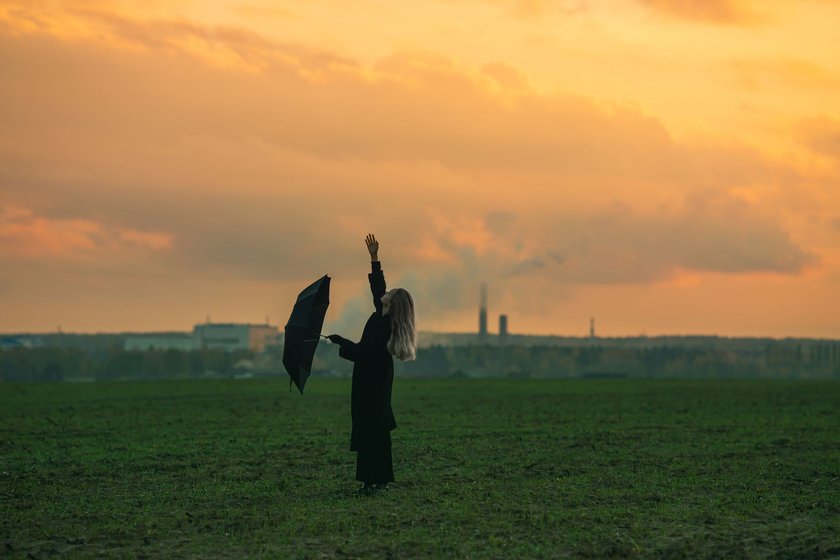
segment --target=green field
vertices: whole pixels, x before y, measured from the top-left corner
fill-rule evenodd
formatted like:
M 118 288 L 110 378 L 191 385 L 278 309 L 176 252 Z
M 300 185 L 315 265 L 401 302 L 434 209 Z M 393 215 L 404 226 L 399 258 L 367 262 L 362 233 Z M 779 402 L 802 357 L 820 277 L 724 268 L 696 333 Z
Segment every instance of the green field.
M 355 497 L 354 454 L 349 452 L 349 379 L 312 378 L 304 395 L 289 392 L 285 380 L 115 382 L 82 384 L 0 384 L 0 501 L 1 557 L 264 557 L 268 558 L 505 557 L 827 558 L 840 556 L 840 383 L 810 381 L 396 379 L 393 407 L 400 427 L 393 433 L 396 482 L 388 492 L 370 498 Z

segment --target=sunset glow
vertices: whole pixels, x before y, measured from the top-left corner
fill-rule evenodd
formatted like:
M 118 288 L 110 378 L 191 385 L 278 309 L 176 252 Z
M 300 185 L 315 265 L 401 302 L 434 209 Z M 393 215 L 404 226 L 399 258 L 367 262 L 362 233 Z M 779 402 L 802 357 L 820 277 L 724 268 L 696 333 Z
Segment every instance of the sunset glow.
M 284 324 L 299 289 L 327 272 L 334 278 L 326 328 L 355 337 L 368 313 L 366 233 L 376 233 L 388 283 L 414 292 L 420 331 L 476 331 L 479 285 L 487 283 L 492 328 L 499 313 L 509 315 L 511 332 L 586 335 L 592 316 L 603 336 L 674 334 L 840 337 L 840 41 L 840 2 L 829 0 L 603 0 L 582 0 L 284 1 L 0 0 L 0 332 L 188 330 L 203 320 Z

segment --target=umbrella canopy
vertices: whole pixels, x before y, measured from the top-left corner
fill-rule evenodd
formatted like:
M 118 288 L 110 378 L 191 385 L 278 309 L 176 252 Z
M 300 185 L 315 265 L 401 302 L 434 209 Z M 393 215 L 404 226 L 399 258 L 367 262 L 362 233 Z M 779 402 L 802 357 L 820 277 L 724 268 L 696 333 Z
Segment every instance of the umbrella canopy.
M 320 338 L 320 334 L 329 302 L 330 276 L 324 275 L 306 288 L 299 294 L 285 329 L 283 363 L 290 377 L 302 394 L 306 381 L 310 374 L 314 354 Z

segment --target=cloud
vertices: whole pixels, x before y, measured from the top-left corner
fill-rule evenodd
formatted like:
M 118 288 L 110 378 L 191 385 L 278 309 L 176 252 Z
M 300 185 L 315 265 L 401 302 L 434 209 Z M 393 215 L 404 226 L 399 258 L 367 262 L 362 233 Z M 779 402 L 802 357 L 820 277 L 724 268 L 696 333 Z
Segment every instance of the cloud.
M 677 18 L 707 23 L 731 25 L 750 25 L 767 21 L 767 15 L 757 12 L 744 0 L 638 0 L 643 4 L 661 13 Z
M 257 74 L 197 65 L 192 53 L 126 52 L 69 45 L 43 38 L 4 39 L 0 46 L 8 56 L 7 75 L 18 84 L 42 85 L 9 93 L 0 112 L 12 132 L 48 151 L 64 149 L 67 138 L 54 136 L 63 129 L 92 138 L 117 137 L 121 142 L 140 141 L 175 149 L 184 138 L 202 136 L 243 143 L 258 139 L 284 150 L 329 159 L 351 158 L 391 162 L 432 161 L 459 172 L 502 171 L 585 175 L 589 177 L 632 176 L 641 180 L 690 182 L 694 176 L 708 176 L 710 168 L 724 174 L 779 176 L 779 172 L 753 151 L 728 147 L 708 153 L 675 143 L 660 121 L 632 108 L 602 105 L 589 99 L 567 95 L 543 95 L 521 89 L 511 97 L 497 96 L 498 74 L 519 75 L 514 67 L 493 65 L 495 77 L 463 67 L 440 55 L 401 52 L 381 60 L 372 76 L 351 63 L 330 65 L 322 62 L 339 59 L 327 54 L 312 57 L 287 48 L 269 69 Z M 166 33 L 181 34 L 177 26 L 155 24 L 147 33 L 166 43 Z M 715 180 L 732 183 L 739 177 L 722 175 Z M 59 87 L 62 97 L 51 95 Z M 720 165 L 728 157 L 733 165 Z M 46 132 L 52 141 L 42 142 Z
M 135 51 L 139 49 L 189 53 L 214 66 L 239 68 L 254 71 L 262 71 L 276 64 L 301 64 L 306 71 L 314 72 L 335 66 L 353 65 L 351 60 L 331 52 L 298 44 L 289 44 L 269 39 L 244 27 L 202 25 L 186 19 L 138 19 L 124 14 L 110 2 L 78 2 L 51 4 L 47 17 L 44 5 L 30 2 L 16 2 L 12 0 L 13 9 L 3 14 L 0 20 L 13 34 L 44 34 L 65 39 L 106 41 L 112 48 Z M 257 7 L 242 5 L 234 11 L 256 13 Z M 265 8 L 262 13 L 278 13 L 277 9 Z
M 457 260 L 468 276 L 486 279 L 508 278 L 521 275 L 544 273 L 561 282 L 580 284 L 655 282 L 666 278 L 680 269 L 729 274 L 756 272 L 795 274 L 818 262 L 818 257 L 795 243 L 781 226 L 777 216 L 737 197 L 709 191 L 692 194 L 674 209 L 661 208 L 655 213 L 641 212 L 624 205 L 580 215 L 559 211 L 549 219 L 531 220 L 530 224 L 517 226 L 524 241 L 515 242 L 501 230 L 488 230 L 490 251 L 480 251 L 468 241 L 454 242 L 451 233 L 439 241 L 442 247 L 458 256 Z
M 534 272 L 539 271 L 545 268 L 547 263 L 545 259 L 539 256 L 534 256 L 515 263 L 502 275 L 505 277 L 510 277 L 528 274 Z
M 192 315 L 204 316 L 199 296 L 219 301 L 221 293 L 247 296 L 254 286 L 284 286 L 279 301 L 295 297 L 295 287 L 326 273 L 334 276 L 336 327 L 359 326 L 370 311 L 363 237 L 370 230 L 382 239 L 389 283 L 408 287 L 423 301 L 422 316 L 441 320 L 476 306 L 478 285 L 485 280 L 497 294 L 517 293 L 538 311 L 541 304 L 526 289 L 535 277 L 569 291 L 588 284 L 646 284 L 667 279 L 680 269 L 725 273 L 764 272 L 794 275 L 815 262 L 817 257 L 789 237 L 778 213 L 730 197 L 733 187 L 787 186 L 801 179 L 797 171 L 738 144 L 703 145 L 674 139 L 660 120 L 631 107 L 607 105 L 580 96 L 535 93 L 516 67 L 498 63 L 474 70 L 431 52 L 397 52 L 370 69 L 332 53 L 268 41 L 256 34 L 183 22 L 140 22 L 98 14 L 90 16 L 123 41 L 64 40 L 37 34 L 0 35 L 0 52 L 8 85 L 0 94 L 0 204 L 19 209 L 6 216 L 4 247 L 29 247 L 27 254 L 3 251 L 3 269 L 13 269 L 27 258 L 45 277 L 62 275 L 61 257 L 96 253 L 97 266 L 75 265 L 79 286 L 87 276 L 105 285 L 110 274 L 161 275 L 170 279 L 168 306 L 181 294 Z M 27 278 L 5 277 L 7 297 L 27 297 Z M 215 64 L 212 51 L 233 52 L 241 63 Z
M 493 62 L 482 67 L 482 72 L 491 77 L 502 89 L 526 91 L 530 89 L 529 82 L 527 76 L 514 67 L 500 62 Z
M 494 76 L 456 66 L 450 59 L 426 53 L 398 53 L 380 61 L 372 78 L 351 64 L 328 54 L 310 54 L 304 49 L 282 49 L 262 74 L 240 73 L 194 65 L 195 52 L 169 49 L 186 32 L 199 37 L 211 36 L 224 47 L 236 50 L 241 42 L 263 44 L 250 34 L 204 30 L 196 25 L 123 22 L 120 32 L 153 50 L 139 53 L 68 46 L 48 39 L 4 40 L 3 51 L 16 51 L 8 71 L 11 80 L 30 81 L 33 65 L 47 82 L 30 99 L 21 94 L 4 112 L 11 124 L 28 131 L 35 125 L 85 127 L 85 132 L 149 138 L 158 143 L 188 133 L 240 139 L 259 138 L 286 149 L 328 158 L 355 158 L 385 160 L 432 160 L 453 168 L 508 168 L 568 171 L 623 167 L 644 175 L 654 171 L 643 163 L 666 155 L 673 147 L 662 124 L 638 112 L 615 107 L 601 107 L 592 101 L 572 96 L 542 96 L 526 90 L 501 106 L 494 93 L 501 79 L 506 86 L 523 82 L 517 70 L 497 64 L 489 70 Z M 59 82 L 65 94 L 57 101 L 50 92 Z
M 751 91 L 784 88 L 822 89 L 832 87 L 837 84 L 837 80 L 830 70 L 818 64 L 805 60 L 787 57 L 770 59 L 740 60 L 733 61 L 726 64 L 734 82 L 740 88 Z
M 840 163 L 840 120 L 824 115 L 805 119 L 799 123 L 798 130 L 800 140 L 813 151 L 817 153 L 828 157 Z
M 273 18 L 284 19 L 293 18 L 295 14 L 292 10 L 269 5 L 261 5 L 254 3 L 241 3 L 231 8 L 236 12 L 247 16 L 261 19 L 266 18 Z
M 555 13 L 559 13 L 565 16 L 575 16 L 589 11 L 587 2 L 580 0 L 514 0 L 510 13 L 516 17 L 529 19 L 542 17 L 548 14 Z
M 514 233 L 517 220 L 518 219 L 515 213 L 508 211 L 498 210 L 487 213 L 484 217 L 484 224 L 487 229 L 497 235 L 508 235 Z
M 90 258 L 100 258 L 105 255 L 134 251 L 151 252 L 166 251 L 172 248 L 172 238 L 164 233 L 134 230 L 129 228 L 111 226 L 86 219 L 52 219 L 34 215 L 30 210 L 12 206 L 0 208 L 0 250 L 9 257 L 26 259 L 51 258 L 69 259 Z
M 553 14 L 559 14 L 565 16 L 576 16 L 588 12 L 590 6 L 586 0 L 440 0 L 447 3 L 472 3 L 488 5 L 500 10 L 502 14 L 525 20 L 535 20 Z
M 760 272 L 783 274 L 798 274 L 805 268 L 819 262 L 816 255 L 798 246 L 780 226 L 777 218 L 739 199 L 713 193 L 707 193 L 689 197 L 681 208 L 655 214 L 642 214 L 626 209 L 617 209 L 580 219 L 563 220 L 563 226 L 554 228 L 553 236 L 557 239 L 558 247 L 567 257 L 556 273 L 559 280 L 579 283 L 643 283 L 666 279 L 681 269 L 729 274 Z
M 781 226 L 777 217 L 739 198 L 706 191 L 688 198 L 679 207 L 645 214 L 621 205 L 583 216 L 558 211 L 548 219 L 531 218 L 526 224 L 502 209 L 487 216 L 503 217 L 504 228 L 497 227 L 493 219 L 481 221 L 438 219 L 426 228 L 430 239 L 447 258 L 399 274 L 386 269 L 390 287 L 403 286 L 413 293 L 418 303 L 418 318 L 439 322 L 477 309 L 479 286 L 485 282 L 490 288 L 494 308 L 520 314 L 545 312 L 547 304 L 535 294 L 550 285 L 553 300 L 558 300 L 586 286 L 635 286 L 667 282 L 687 272 L 732 275 L 761 273 L 794 276 L 820 263 L 820 256 L 799 246 Z M 334 329 L 352 333 L 360 329 L 372 309 L 369 292 L 363 290 L 337 311 Z M 512 227 L 517 233 L 516 239 L 509 234 Z
M 478 284 L 475 278 L 471 278 L 460 268 L 431 267 L 421 270 L 413 269 L 399 274 L 385 260 L 383 268 L 389 288 L 401 287 L 409 291 L 417 303 L 417 321 L 420 326 L 432 319 L 441 323 L 467 309 L 471 309 L 477 305 Z M 372 297 L 368 287 L 364 286 L 342 306 L 329 316 L 338 317 L 327 321 L 330 327 L 339 332 L 359 333 L 367 318 L 373 311 Z

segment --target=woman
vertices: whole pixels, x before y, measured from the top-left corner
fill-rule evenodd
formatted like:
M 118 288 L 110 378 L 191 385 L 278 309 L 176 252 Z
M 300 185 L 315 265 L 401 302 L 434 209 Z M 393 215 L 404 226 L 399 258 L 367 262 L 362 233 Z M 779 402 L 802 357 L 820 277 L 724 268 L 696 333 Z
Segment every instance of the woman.
M 391 398 L 394 370 L 392 355 L 402 360 L 414 360 L 416 353 L 416 339 L 414 301 L 408 291 L 398 287 L 386 292 L 386 284 L 378 257 L 379 244 L 371 233 L 364 239 L 371 258 L 371 272 L 368 276 L 375 310 L 367 321 L 360 341 L 355 343 L 335 334 L 326 337 L 332 342 L 340 346 L 339 353 L 341 357 L 354 362 L 352 379 L 351 408 L 352 427 L 351 438 L 351 451 L 357 451 L 356 479 L 364 484 L 357 492 L 361 495 L 370 495 L 379 490 L 387 489 L 387 483 L 394 481 L 390 433 L 396 426 L 391 404 Z

